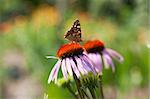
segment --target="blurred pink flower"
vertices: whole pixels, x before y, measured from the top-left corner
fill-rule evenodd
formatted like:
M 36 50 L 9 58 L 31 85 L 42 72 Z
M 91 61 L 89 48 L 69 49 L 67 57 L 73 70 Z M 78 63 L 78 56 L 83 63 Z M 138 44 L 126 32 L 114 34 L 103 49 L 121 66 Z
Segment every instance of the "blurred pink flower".
M 107 68 L 112 67 L 112 70 L 115 71 L 115 67 L 113 62 L 112 59 L 113 58 L 120 62 L 122 62 L 124 60 L 122 56 L 117 52 L 111 49 L 107 48 L 105 48 L 104 43 L 102 41 L 96 40 L 92 40 L 94 41 L 89 41 L 84 44 L 84 48 L 85 48 L 88 54 L 88 56 L 92 61 L 94 65 L 94 69 L 95 69 L 97 73 L 102 73 L 103 64 L 102 61 L 104 62 L 105 67 Z M 103 57 L 103 60 L 102 59 Z

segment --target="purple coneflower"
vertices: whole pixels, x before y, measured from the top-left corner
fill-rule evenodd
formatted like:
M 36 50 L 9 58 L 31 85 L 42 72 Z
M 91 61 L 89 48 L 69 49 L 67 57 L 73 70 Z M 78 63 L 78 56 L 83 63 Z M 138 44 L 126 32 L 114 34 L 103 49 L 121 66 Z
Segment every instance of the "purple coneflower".
M 57 62 L 53 68 L 50 74 L 48 79 L 48 83 L 49 83 L 54 80 L 55 80 L 55 84 L 57 82 L 57 78 L 59 69 L 61 66 L 62 73 L 64 78 L 67 80 L 69 75 L 72 76 L 73 76 L 74 73 L 78 79 L 81 75 L 82 75 L 86 74 L 91 71 L 91 72 L 95 72 L 93 68 L 93 66 L 90 60 L 84 52 L 84 50 L 82 46 L 80 44 L 76 43 L 68 43 L 70 44 L 66 44 L 62 46 L 61 46 L 57 53 L 58 59 L 57 57 L 58 61 Z M 50 58 L 54 58 L 56 57 L 50 56 L 47 57 Z
M 84 44 L 84 48 L 85 48 L 88 54 L 88 57 L 93 61 L 94 67 L 96 71 L 96 72 L 101 73 L 102 73 L 103 62 L 102 64 L 103 61 L 105 66 L 107 68 L 109 68 L 111 66 L 113 71 L 115 71 L 115 69 L 112 59 L 113 58 L 118 61 L 121 62 L 124 60 L 122 56 L 120 54 L 113 50 L 109 48 L 105 48 L 104 43 L 102 41 L 96 40 L 92 40 L 94 41 L 89 41 Z

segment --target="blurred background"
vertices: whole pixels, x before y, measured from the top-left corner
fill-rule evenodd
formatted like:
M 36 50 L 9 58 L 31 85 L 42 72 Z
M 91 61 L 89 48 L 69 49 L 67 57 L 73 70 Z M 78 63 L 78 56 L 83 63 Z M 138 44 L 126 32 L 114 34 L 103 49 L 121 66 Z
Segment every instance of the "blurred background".
M 50 55 L 56 56 L 57 51 L 60 46 L 68 41 L 63 38 L 64 33 L 71 27 L 75 19 L 79 18 L 81 25 L 83 41 L 94 39 L 98 39 L 104 41 L 106 46 L 115 50 L 122 54 L 124 57 L 124 63 L 120 64 L 114 61 L 116 66 L 116 71 L 114 75 L 111 70 L 104 70 L 103 77 L 104 92 L 106 99 L 148 99 L 149 81 L 149 60 L 148 58 L 150 54 L 149 47 L 150 49 L 150 38 L 148 38 L 148 12 L 149 10 L 147 5 L 148 1 L 144 0 L 0 0 L 0 99 L 43 99 L 45 93 L 49 94 L 49 99 L 72 99 L 72 95 L 65 89 L 57 86 L 52 83 L 48 85 L 47 80 L 50 72 L 56 61 L 57 60 L 51 59 L 46 59 L 45 56 Z

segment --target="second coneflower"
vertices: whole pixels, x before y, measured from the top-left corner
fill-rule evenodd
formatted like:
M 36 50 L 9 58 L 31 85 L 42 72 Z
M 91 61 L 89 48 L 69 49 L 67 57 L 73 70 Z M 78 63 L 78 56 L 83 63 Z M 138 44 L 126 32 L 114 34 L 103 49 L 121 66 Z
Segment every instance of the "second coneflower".
M 67 79 L 68 79 L 69 74 L 71 76 L 73 76 L 73 74 L 78 78 L 79 78 L 81 74 L 82 75 L 86 74 L 91 71 L 91 72 L 95 72 L 93 68 L 93 66 L 89 58 L 85 55 L 83 47 L 77 43 L 68 43 L 70 44 L 66 44 L 62 46 L 61 46 L 57 53 L 58 58 L 57 58 L 58 60 L 54 67 L 53 68 L 50 74 L 48 79 L 48 83 L 49 83 L 54 80 L 55 80 L 55 84 L 56 83 L 59 69 L 61 66 L 62 73 L 64 78 Z M 50 58 L 54 58 L 56 57 L 50 56 L 47 57 Z
M 108 48 L 105 48 L 104 43 L 102 41 L 98 40 L 92 40 L 94 41 L 89 41 L 84 44 L 84 48 L 85 48 L 88 54 L 88 56 L 93 62 L 95 66 L 94 67 L 96 71 L 96 72 L 100 73 L 102 72 L 103 62 L 104 62 L 105 67 L 108 68 L 111 66 L 113 71 L 115 71 L 115 69 L 112 59 L 113 58 L 120 62 L 124 61 L 123 60 L 123 58 L 120 54 L 113 50 Z

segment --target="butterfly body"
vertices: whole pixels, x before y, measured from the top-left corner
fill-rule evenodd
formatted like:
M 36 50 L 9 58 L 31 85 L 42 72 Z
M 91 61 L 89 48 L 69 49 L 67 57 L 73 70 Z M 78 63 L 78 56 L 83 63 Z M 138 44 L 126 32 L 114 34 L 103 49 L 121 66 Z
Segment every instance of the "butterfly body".
M 65 38 L 73 42 L 81 42 L 82 41 L 81 36 L 81 29 L 79 20 L 76 20 L 71 28 L 64 36 Z

